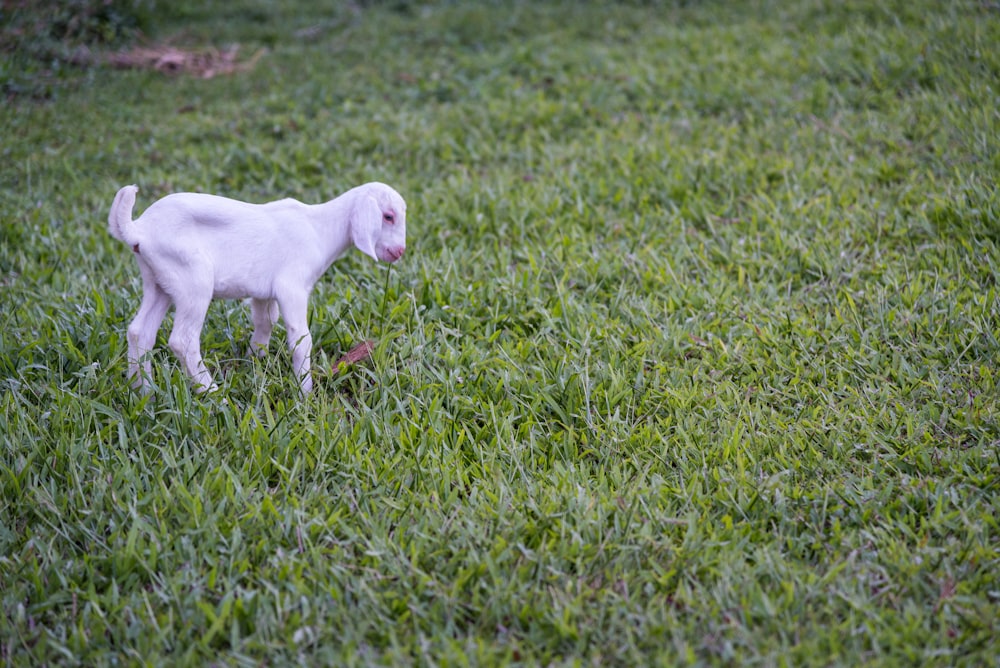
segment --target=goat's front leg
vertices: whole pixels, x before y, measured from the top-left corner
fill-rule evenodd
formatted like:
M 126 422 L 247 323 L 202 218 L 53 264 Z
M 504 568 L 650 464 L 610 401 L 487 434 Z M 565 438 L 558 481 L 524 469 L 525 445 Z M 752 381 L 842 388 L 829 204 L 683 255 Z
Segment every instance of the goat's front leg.
M 168 341 L 169 346 L 181 362 L 184 370 L 194 383 L 196 392 L 215 392 L 218 388 L 204 364 L 200 349 L 200 336 L 211 297 L 209 292 L 208 298 L 193 298 L 189 296 L 185 303 L 177 302 L 173 329 Z
M 299 381 L 303 394 L 310 394 L 313 384 L 310 371 L 311 364 L 310 359 L 312 343 L 312 338 L 308 328 L 307 312 L 308 308 L 308 293 L 303 294 L 295 292 L 283 296 L 279 296 L 278 300 L 286 328 L 288 345 L 292 355 L 293 368 Z
M 254 329 L 251 338 L 249 354 L 259 357 L 265 357 L 272 330 L 279 316 L 277 301 L 271 299 L 251 299 L 251 317 Z

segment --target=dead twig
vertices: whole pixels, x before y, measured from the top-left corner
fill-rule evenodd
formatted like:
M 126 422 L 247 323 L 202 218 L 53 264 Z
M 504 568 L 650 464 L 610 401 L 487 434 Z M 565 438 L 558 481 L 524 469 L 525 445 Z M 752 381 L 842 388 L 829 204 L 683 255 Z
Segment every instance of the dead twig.
M 115 67 L 130 69 L 153 69 L 167 75 L 188 74 L 206 79 L 221 75 L 225 75 L 251 70 L 267 50 L 261 49 L 248 59 L 241 62 L 238 57 L 239 45 L 233 45 L 223 50 L 219 50 L 211 47 L 202 49 L 184 49 L 167 45 L 158 45 L 150 47 L 137 47 L 126 52 L 114 53 L 105 57 L 106 62 Z

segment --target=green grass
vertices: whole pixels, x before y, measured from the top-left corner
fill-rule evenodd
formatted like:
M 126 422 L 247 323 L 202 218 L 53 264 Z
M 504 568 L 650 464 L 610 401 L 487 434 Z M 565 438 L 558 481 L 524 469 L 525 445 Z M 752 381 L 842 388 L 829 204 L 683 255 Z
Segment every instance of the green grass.
M 1000 262 L 1000 15 L 992 2 L 885 2 L 363 3 L 357 8 L 244 0 L 224 5 L 139 3 L 139 22 L 150 39 L 268 51 L 251 72 L 206 80 L 44 61 L 22 44 L 1 53 L 5 101 L 0 110 L 0 661 L 5 665 L 220 664 L 993 665 L 1000 650 L 1000 303 L 996 279 Z M 267 361 L 248 360 L 249 310 L 237 301 L 213 304 L 203 338 L 207 361 L 224 388 L 217 396 L 193 396 L 160 331 L 152 395 L 141 399 L 126 386 L 124 331 L 138 305 L 140 283 L 131 253 L 106 233 L 106 212 L 119 185 L 139 183 L 139 211 L 167 192 L 196 189 L 258 202 L 288 196 L 318 202 L 373 178 L 393 184 L 408 200 L 410 238 L 405 260 L 388 270 L 353 252 L 322 279 L 311 301 L 317 392 L 300 402 L 279 332 Z M 372 360 L 333 375 L 329 366 L 353 344 L 368 337 L 379 342 Z

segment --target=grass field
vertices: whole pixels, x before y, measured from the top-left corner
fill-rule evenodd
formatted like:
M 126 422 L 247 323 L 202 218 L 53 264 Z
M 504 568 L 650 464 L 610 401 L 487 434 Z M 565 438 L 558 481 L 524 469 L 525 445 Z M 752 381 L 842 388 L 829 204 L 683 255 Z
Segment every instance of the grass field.
M 205 3 L 145 0 L 118 17 L 90 17 L 95 30 L 31 36 L 39 27 L 9 2 L 0 66 L 0 490 L 0 664 L 5 665 L 408 665 L 996 665 L 1000 646 L 1000 308 L 997 280 L 1000 263 L 1000 10 L 990 2 L 788 0 L 620 3 L 522 2 Z M 213 304 L 203 338 L 206 360 L 223 387 L 217 395 L 194 396 L 160 332 L 150 396 L 132 394 L 125 379 L 125 329 L 139 303 L 140 281 L 130 251 L 106 233 L 107 210 L 118 186 L 139 184 L 138 212 L 169 191 L 205 191 L 258 202 L 288 196 L 318 203 L 368 179 L 391 183 L 408 199 L 409 252 L 391 269 L 352 252 L 320 281 L 310 306 L 317 392 L 300 401 L 279 328 L 265 362 L 245 357 L 251 327 L 245 303 Z M 141 43 L 261 52 L 248 71 L 211 78 L 68 64 Z M 372 360 L 332 373 L 332 362 L 363 338 L 378 341 Z

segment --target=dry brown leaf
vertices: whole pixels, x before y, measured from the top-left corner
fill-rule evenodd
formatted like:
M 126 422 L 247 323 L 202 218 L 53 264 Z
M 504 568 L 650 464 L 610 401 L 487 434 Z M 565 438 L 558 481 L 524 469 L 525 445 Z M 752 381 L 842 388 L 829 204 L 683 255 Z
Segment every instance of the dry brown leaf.
M 343 356 L 333 364 L 332 374 L 336 375 L 340 370 L 341 365 L 351 365 L 370 357 L 374 349 L 375 343 L 373 340 L 366 340 L 355 345 Z

